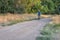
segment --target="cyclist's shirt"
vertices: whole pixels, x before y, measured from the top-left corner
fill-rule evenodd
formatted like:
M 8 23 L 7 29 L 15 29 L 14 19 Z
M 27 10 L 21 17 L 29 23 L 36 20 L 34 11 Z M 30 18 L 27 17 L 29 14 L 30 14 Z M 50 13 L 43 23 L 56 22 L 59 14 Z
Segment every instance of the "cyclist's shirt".
M 38 12 L 38 16 L 40 16 L 40 12 Z

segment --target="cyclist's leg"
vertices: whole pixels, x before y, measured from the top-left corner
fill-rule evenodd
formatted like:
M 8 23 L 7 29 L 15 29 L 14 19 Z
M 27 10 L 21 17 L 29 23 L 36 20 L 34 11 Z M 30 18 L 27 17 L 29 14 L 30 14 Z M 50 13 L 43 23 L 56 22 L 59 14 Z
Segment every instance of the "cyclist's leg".
M 40 16 L 38 16 L 38 19 L 40 19 Z

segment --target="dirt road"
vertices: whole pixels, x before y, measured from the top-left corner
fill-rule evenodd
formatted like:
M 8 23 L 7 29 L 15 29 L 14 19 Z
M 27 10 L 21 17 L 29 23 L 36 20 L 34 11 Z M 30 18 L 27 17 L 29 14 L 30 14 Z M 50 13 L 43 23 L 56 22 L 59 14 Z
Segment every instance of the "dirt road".
M 46 24 L 50 22 L 51 19 L 48 18 L 44 19 L 36 20 L 28 21 L 20 23 L 10 26 L 6 27 L 7 28 L 0 29 L 0 40 L 35 40 L 36 38 L 39 34 L 41 29 L 43 29 L 43 28 Z

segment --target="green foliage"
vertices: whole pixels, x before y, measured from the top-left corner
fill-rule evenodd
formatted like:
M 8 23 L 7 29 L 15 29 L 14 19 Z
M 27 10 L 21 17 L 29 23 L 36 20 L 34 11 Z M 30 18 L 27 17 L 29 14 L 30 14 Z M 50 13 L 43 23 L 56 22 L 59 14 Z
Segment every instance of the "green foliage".
M 58 33 L 60 29 L 60 25 L 58 24 L 53 25 L 55 24 L 49 24 L 47 25 L 46 25 L 40 33 L 40 36 L 37 37 L 36 40 L 55 40 L 55 37 L 53 37 L 57 34 L 55 33 Z
M 43 13 L 49 13 L 47 14 L 51 13 L 49 14 L 54 13 L 60 13 L 60 0 L 56 1 L 58 0 L 0 0 L 0 13 L 8 13 L 6 12 L 15 13 L 35 13 L 39 10 Z
M 56 1 L 58 0 L 41 0 L 42 4 L 44 7 L 46 11 L 45 12 L 47 12 L 51 14 L 52 13 L 60 13 L 59 10 L 60 12 L 59 7 L 60 9 L 60 2 L 59 4 L 60 0 Z M 46 9 L 47 9 L 48 10 L 46 10 Z

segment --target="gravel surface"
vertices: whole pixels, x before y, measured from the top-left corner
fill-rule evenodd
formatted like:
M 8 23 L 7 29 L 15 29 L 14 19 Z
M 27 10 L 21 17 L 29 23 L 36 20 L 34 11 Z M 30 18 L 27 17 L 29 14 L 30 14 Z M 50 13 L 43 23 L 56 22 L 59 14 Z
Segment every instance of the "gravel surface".
M 51 19 L 50 18 L 46 18 L 44 19 L 36 20 L 28 21 L 20 23 L 10 26 L 9 26 L 5 28 L 0 29 L 0 40 L 35 40 L 38 35 L 40 34 L 40 30 L 42 30 L 45 25 L 50 22 Z

